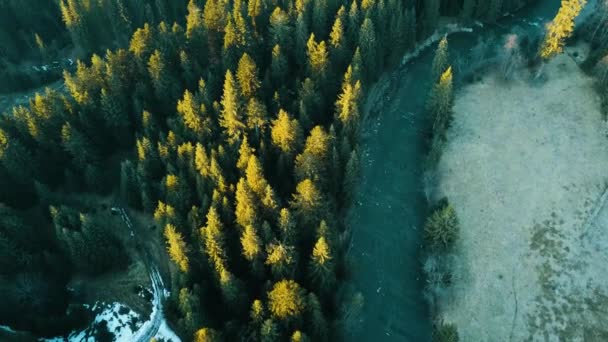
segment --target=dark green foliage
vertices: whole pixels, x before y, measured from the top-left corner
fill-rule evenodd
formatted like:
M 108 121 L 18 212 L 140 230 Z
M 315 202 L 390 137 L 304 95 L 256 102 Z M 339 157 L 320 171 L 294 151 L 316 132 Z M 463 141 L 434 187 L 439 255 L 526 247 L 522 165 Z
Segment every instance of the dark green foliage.
M 46 91 L 0 119 L 0 201 L 30 209 L 37 226 L 26 221 L 26 213 L 0 215 L 0 272 L 9 273 L 12 283 L 29 284 L 19 298 L 25 303 L 34 291 L 52 294 L 67 276 L 77 273 L 99 274 L 125 266 L 129 261 L 122 241 L 97 213 L 65 206 L 71 193 L 117 194 L 120 202 L 154 217 L 170 241 L 172 294 L 166 313 L 183 338 L 238 340 L 276 341 L 308 337 L 312 341 L 338 340 L 340 334 L 332 329 L 340 303 L 335 291 L 343 282 L 344 250 L 338 238 L 345 231 L 341 215 L 353 197 L 358 175 L 359 133 L 365 92 L 388 65 L 395 63 L 423 32 L 432 30 L 439 15 L 458 11 L 458 5 L 439 6 L 439 1 L 427 0 L 416 6 L 400 1 L 268 0 L 60 0 L 41 5 L 30 1 L 0 1 L 0 83 L 15 83 L 21 74 L 20 57 L 40 61 L 57 57 L 61 47 L 82 58 L 62 73 L 66 90 Z M 446 247 L 454 241 L 452 212 L 444 208 L 429 225 L 428 234 L 434 245 Z M 451 87 L 440 88 L 435 99 L 434 113 L 451 103 Z M 38 317 L 38 308 L 50 306 L 44 303 L 19 308 L 27 317 Z M 473 13 L 496 13 L 496 6 L 481 10 L 482 3 L 467 3 Z M 65 275 L 57 276 L 55 269 L 65 269 Z M 43 288 L 46 279 L 52 289 Z M 50 218 L 46 206 L 52 205 Z
M 442 322 L 439 322 L 434 325 L 433 329 L 432 340 L 434 342 L 458 342 L 459 338 L 457 328 L 454 324 Z
M 119 268 L 127 264 L 128 259 L 120 242 L 107 227 L 104 226 L 102 222 L 98 222 L 94 216 L 77 212 L 73 209 L 66 207 L 51 207 L 50 212 L 54 223 L 56 236 L 60 243 L 62 248 L 69 257 L 72 262 L 80 271 L 93 274 L 97 274 L 115 268 Z
M 429 216 L 424 226 L 424 238 L 429 248 L 436 251 L 447 251 L 451 249 L 458 238 L 459 232 L 459 223 L 455 211 L 452 206 L 448 203 L 447 199 L 442 199 L 437 205 Z

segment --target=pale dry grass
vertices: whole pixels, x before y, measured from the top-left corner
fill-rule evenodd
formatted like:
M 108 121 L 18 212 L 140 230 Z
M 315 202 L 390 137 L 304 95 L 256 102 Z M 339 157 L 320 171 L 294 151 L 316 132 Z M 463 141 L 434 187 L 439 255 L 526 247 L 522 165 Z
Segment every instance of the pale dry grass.
M 608 318 L 606 314 L 608 287 L 608 209 L 598 205 L 608 182 L 608 143 L 600 112 L 600 102 L 592 87 L 592 80 L 582 73 L 571 58 L 561 54 L 545 66 L 546 82 L 533 84 L 526 81 L 498 82 L 494 76 L 486 76 L 482 82 L 468 86 L 458 93 L 455 108 L 455 120 L 448 133 L 448 141 L 438 166 L 436 177 L 438 184 L 433 196 L 447 196 L 457 212 L 461 225 L 461 237 L 456 245 L 453 289 L 439 309 L 447 321 L 457 324 L 462 341 L 599 341 L 606 337 Z

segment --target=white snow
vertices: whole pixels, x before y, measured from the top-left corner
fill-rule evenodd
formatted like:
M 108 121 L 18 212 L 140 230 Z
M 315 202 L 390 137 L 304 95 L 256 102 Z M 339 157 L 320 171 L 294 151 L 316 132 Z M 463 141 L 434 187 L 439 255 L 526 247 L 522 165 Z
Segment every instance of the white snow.
M 157 333 L 154 337 L 155 338 L 160 341 L 161 341 L 161 339 L 167 342 L 181 342 L 181 340 L 167 325 L 166 321 L 163 319 L 161 324 Z
M 92 324 L 87 329 L 80 331 L 73 331 L 68 337 L 68 342 L 74 342 L 87 341 L 95 342 L 93 333 L 96 326 L 104 320 L 107 326 L 108 331 L 114 335 L 114 342 L 128 342 L 133 341 L 133 336 L 143 324 L 139 320 L 133 325 L 135 331 L 132 330 L 131 322 L 139 319 L 140 315 L 121 303 L 117 303 L 107 304 L 96 302 L 92 309 L 93 311 L 99 308 L 104 308 L 95 318 Z M 47 342 L 59 342 L 64 341 L 64 337 L 55 337 L 55 338 L 43 340 Z M 86 304 L 82 306 L 89 307 Z
M 3 325 L 0 325 L 0 330 L 2 330 L 6 331 L 10 333 L 15 333 L 16 331 L 7 326 Z

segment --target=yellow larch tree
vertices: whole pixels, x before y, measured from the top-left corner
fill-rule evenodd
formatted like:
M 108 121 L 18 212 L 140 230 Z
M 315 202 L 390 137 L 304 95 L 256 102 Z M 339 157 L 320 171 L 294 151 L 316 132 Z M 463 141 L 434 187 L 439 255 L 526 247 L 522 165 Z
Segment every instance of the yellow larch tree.
M 185 243 L 181 234 L 177 232 L 175 227 L 171 224 L 167 224 L 165 227 L 164 235 L 167 241 L 167 249 L 169 253 L 171 260 L 174 261 L 179 268 L 183 272 L 188 272 L 189 268 L 189 259 L 187 255 L 187 247 Z
M 546 60 L 562 52 L 564 44 L 564 40 L 572 35 L 574 28 L 574 20 L 578 15 L 586 3 L 586 0 L 562 0 L 560 8 L 556 16 L 547 26 L 547 32 L 540 51 L 540 56 Z

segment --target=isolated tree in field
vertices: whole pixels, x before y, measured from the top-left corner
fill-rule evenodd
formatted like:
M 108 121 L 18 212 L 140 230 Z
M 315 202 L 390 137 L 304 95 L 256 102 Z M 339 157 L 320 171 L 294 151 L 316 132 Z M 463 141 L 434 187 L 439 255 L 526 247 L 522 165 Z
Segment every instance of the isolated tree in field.
M 305 308 L 304 291 L 299 285 L 299 284 L 292 280 L 282 280 L 276 283 L 275 283 L 272 289 L 268 294 L 270 311 L 273 316 L 280 319 L 286 319 L 298 317 L 302 313 Z
M 515 34 L 510 34 L 505 37 L 505 42 L 501 51 L 501 60 L 502 58 L 501 69 L 502 73 L 505 79 L 509 79 L 514 71 L 523 63 L 523 57 L 520 50 L 519 43 L 519 37 Z
M 187 255 L 187 247 L 185 242 L 181 234 L 177 232 L 175 227 L 171 224 L 167 224 L 164 231 L 164 235 L 167 241 L 167 249 L 171 258 L 182 272 L 188 272 L 189 268 L 189 259 Z
M 424 238 L 432 249 L 437 250 L 448 250 L 451 248 L 458 237 L 459 227 L 459 223 L 454 208 L 445 200 L 443 200 L 427 219 L 424 228 Z
M 432 78 L 433 82 L 436 82 L 442 74 L 449 66 L 449 56 L 448 43 L 447 36 L 444 36 L 439 43 L 437 48 L 435 54 L 432 65 Z
M 561 53 L 565 42 L 564 41 L 571 36 L 574 30 L 574 20 L 578 15 L 586 3 L 586 0 L 562 0 L 560 8 L 556 16 L 547 26 L 547 32 L 541 47 L 540 54 L 541 57 L 546 60 L 557 54 Z
M 432 340 L 439 342 L 458 342 L 459 340 L 458 330 L 455 324 L 442 322 L 436 322 L 433 329 Z

